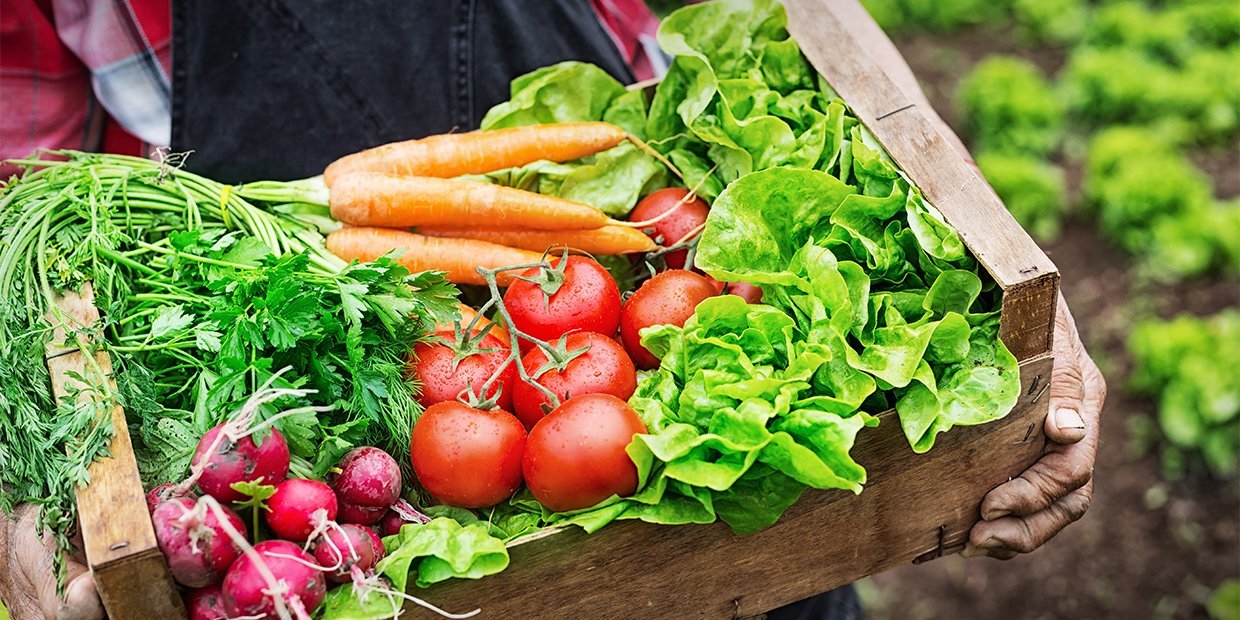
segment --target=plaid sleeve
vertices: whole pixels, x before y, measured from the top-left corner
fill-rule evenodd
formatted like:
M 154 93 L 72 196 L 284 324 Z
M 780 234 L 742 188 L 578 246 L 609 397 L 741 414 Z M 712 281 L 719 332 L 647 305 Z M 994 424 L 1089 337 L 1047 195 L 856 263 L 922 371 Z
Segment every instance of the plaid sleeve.
M 169 0 L 52 0 L 57 33 L 65 45 L 74 52 L 90 71 L 93 91 L 99 103 L 120 126 L 143 141 L 155 145 L 166 145 L 170 142 L 171 126 L 170 44 L 171 35 L 170 6 Z
M 54 28 L 49 3 L 36 0 L 0 0 L 0 142 L 0 160 L 25 157 L 38 148 L 91 148 L 98 140 L 98 123 L 91 123 L 89 111 L 90 93 L 89 73 L 73 53 L 61 44 Z M 6 178 L 17 171 L 17 166 L 0 164 L 0 178 Z

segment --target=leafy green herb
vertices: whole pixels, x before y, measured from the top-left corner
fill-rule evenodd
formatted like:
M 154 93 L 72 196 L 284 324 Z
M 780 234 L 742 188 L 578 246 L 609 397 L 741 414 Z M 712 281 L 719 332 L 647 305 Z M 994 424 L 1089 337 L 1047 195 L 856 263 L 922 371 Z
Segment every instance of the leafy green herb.
M 260 512 L 268 510 L 266 500 L 270 499 L 276 492 L 275 485 L 265 484 L 263 478 L 259 478 L 253 481 L 238 482 L 231 485 L 232 489 L 248 498 L 235 502 L 237 508 L 249 508 L 251 516 L 251 535 L 257 537 L 259 530 L 259 520 Z
M 275 380 L 275 387 L 308 387 L 318 391 L 304 402 L 274 403 L 258 414 L 262 419 L 284 408 L 308 404 L 336 407 L 331 415 L 301 414 L 276 422 L 288 440 L 298 475 L 322 473 L 348 448 L 359 443 L 382 446 L 399 455 L 404 451 L 418 410 L 414 386 L 404 378 L 404 355 L 422 332 L 423 318 L 454 313 L 454 289 L 436 273 L 412 274 L 390 259 L 348 266 L 325 250 L 321 233 L 303 219 L 242 197 L 242 191 L 158 162 L 129 157 L 63 151 L 64 161 L 38 159 L 23 161 L 30 169 L 0 192 L 0 377 L 0 508 L 27 500 L 44 504 L 40 525 L 54 531 L 65 550 L 75 515 L 73 490 L 86 482 L 86 467 L 106 450 L 111 418 L 84 410 L 120 403 L 126 406 L 140 468 L 148 485 L 183 478 L 197 439 L 282 367 L 292 368 Z M 71 343 L 89 353 L 97 346 L 112 353 L 117 388 L 79 405 L 52 406 L 43 349 L 53 327 L 67 327 Z M 53 311 L 56 294 L 78 288 L 91 281 L 104 320 L 87 332 Z M 307 190 L 302 185 L 260 185 L 262 197 L 278 204 L 304 203 Z M 108 386 L 101 370 L 90 385 Z

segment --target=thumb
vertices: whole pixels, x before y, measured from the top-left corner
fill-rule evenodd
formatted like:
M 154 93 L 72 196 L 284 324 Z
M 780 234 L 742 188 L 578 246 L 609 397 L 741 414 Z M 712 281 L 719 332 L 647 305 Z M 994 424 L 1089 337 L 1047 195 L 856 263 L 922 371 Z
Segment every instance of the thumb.
M 105 616 L 101 601 L 98 595 L 93 574 L 86 567 L 71 561 L 68 570 L 68 578 L 64 598 L 61 602 L 55 616 L 56 620 L 102 620 Z
M 1049 411 L 1045 423 L 1045 432 L 1048 438 L 1056 443 L 1063 444 L 1077 443 L 1086 437 L 1087 426 L 1080 409 L 1084 399 L 1084 378 L 1078 359 L 1057 359 L 1051 377 Z
M 19 567 L 35 591 L 41 611 L 45 619 L 84 620 L 102 620 L 104 613 L 101 602 L 98 596 L 94 579 L 88 568 L 77 561 L 66 559 L 66 585 L 63 599 L 57 592 L 57 580 L 53 562 L 55 543 L 50 532 L 39 538 L 32 528 L 23 532 L 17 543 L 17 559 Z
M 1049 412 L 1045 422 L 1045 432 L 1048 438 L 1059 444 L 1069 444 L 1081 441 L 1086 435 L 1086 423 L 1081 411 L 1085 395 L 1085 370 L 1081 362 L 1084 352 L 1074 321 L 1061 294 L 1059 298 L 1054 338 L 1055 364 L 1051 374 Z

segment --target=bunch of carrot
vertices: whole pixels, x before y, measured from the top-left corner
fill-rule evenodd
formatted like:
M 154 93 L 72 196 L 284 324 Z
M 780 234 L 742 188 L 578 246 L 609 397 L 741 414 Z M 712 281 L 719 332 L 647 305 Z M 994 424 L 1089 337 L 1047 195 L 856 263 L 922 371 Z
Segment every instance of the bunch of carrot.
M 483 284 L 476 267 L 494 268 L 538 262 L 548 248 L 564 247 L 594 254 L 622 254 L 653 251 L 658 248 L 637 224 L 616 221 L 588 205 L 557 197 L 455 177 L 526 165 L 541 160 L 564 162 L 585 157 L 616 146 L 630 137 L 620 128 L 604 122 L 577 122 L 527 126 L 480 132 L 441 135 L 384 145 L 343 157 L 327 167 L 323 178 L 330 190 L 331 215 L 348 226 L 328 235 L 327 248 L 344 260 L 372 260 L 393 250 L 403 250 L 401 260 L 411 271 L 440 270 L 456 283 Z

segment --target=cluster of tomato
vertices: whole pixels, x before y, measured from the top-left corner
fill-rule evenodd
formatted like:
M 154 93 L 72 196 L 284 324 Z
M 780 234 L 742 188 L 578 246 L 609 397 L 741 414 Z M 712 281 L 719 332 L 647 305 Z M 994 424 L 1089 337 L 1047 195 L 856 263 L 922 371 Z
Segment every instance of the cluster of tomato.
M 625 450 L 635 434 L 647 432 L 642 420 L 626 402 L 637 387 L 637 369 L 655 369 L 660 361 L 640 344 L 640 330 L 656 324 L 684 325 L 700 301 L 724 292 L 721 283 L 685 268 L 686 250 L 677 250 L 663 256 L 668 269 L 653 276 L 624 301 L 609 271 L 587 256 L 567 256 L 525 271 L 508 287 L 501 302 L 515 334 L 463 307 L 461 324 L 472 328 L 438 327 L 432 340 L 416 345 L 410 371 L 422 386 L 420 399 L 426 409 L 413 430 L 411 449 L 413 469 L 423 488 L 440 502 L 466 508 L 483 508 L 503 501 L 525 483 L 536 500 L 555 512 L 588 508 L 614 495 L 625 496 L 636 492 L 638 472 Z M 708 206 L 679 188 L 652 193 L 636 207 L 632 219 L 646 221 L 675 208 L 647 231 L 658 241 L 679 240 L 702 229 Z M 751 287 L 732 291 L 754 301 L 759 292 Z

